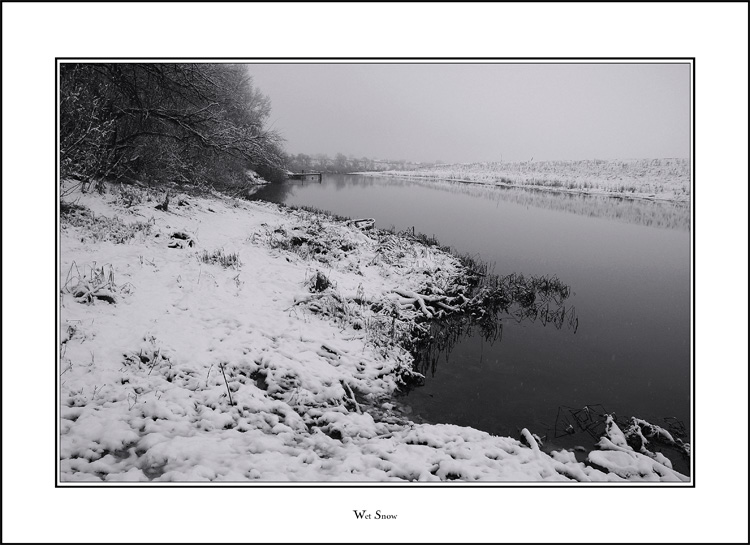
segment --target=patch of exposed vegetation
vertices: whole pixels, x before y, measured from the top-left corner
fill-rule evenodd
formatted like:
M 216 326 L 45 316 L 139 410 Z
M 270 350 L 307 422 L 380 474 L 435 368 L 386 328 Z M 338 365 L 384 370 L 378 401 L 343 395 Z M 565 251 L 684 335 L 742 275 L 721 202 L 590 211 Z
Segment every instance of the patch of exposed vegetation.
M 325 291 L 331 287 L 332 285 L 330 278 L 320 271 L 316 271 L 314 275 L 306 282 L 306 284 L 311 292 L 316 293 L 320 293 Z
M 171 240 L 168 245 L 169 248 L 177 248 L 181 249 L 187 247 L 193 247 L 196 243 L 194 239 L 190 234 L 180 231 L 174 231 L 170 236 Z
M 324 228 L 321 219 L 311 216 L 306 225 L 298 225 L 291 229 L 281 226 L 272 229 L 265 225 L 266 231 L 262 236 L 271 248 L 293 253 L 304 259 L 312 259 L 325 264 L 329 264 L 339 259 L 343 253 L 351 252 L 355 247 L 351 240 L 334 233 L 324 233 Z
M 477 329 L 486 340 L 495 341 L 501 337 L 504 319 L 539 321 L 544 325 L 551 324 L 558 329 L 567 326 L 575 332 L 578 326 L 578 318 L 574 307 L 566 306 L 566 301 L 571 294 L 570 288 L 555 276 L 498 275 L 490 272 L 488 264 L 472 256 L 458 254 L 432 237 L 411 230 L 399 231 L 368 228 L 362 243 L 354 243 L 355 238 L 341 236 L 345 231 L 327 229 L 322 218 L 344 223 L 351 227 L 357 225 L 352 220 L 311 209 L 295 209 L 304 222 L 291 228 L 265 226 L 265 233 L 253 235 L 273 248 L 293 253 L 302 258 L 337 268 L 352 250 L 358 264 L 349 266 L 381 266 L 391 270 L 406 268 L 421 279 L 418 289 L 395 288 L 385 297 L 373 301 L 360 292 L 353 296 L 341 294 L 332 283 L 329 276 L 317 270 L 305 283 L 311 295 L 297 299 L 292 308 L 332 318 L 339 323 L 365 332 L 368 343 L 388 356 L 397 346 L 413 355 L 413 364 L 401 367 L 399 381 L 406 388 L 422 383 L 424 371 L 435 364 L 440 354 L 450 350 L 460 338 Z M 461 264 L 449 272 L 416 265 L 436 251 L 448 254 Z M 368 257 L 358 253 L 360 245 L 369 246 Z
M 114 268 L 110 264 L 97 267 L 95 262 L 89 265 L 84 265 L 81 270 L 74 261 L 69 270 L 64 284 L 61 289 L 62 293 L 70 293 L 76 302 L 90 304 L 98 300 L 113 304 L 117 304 L 119 294 L 128 294 L 132 292 L 133 287 L 129 282 L 119 287 L 115 281 Z
M 205 250 L 198 256 L 201 262 L 209 264 L 218 264 L 225 268 L 231 268 L 236 269 L 240 268 L 241 264 L 238 253 L 226 253 L 222 247 L 212 252 Z
M 292 210 L 299 210 L 309 212 L 313 214 L 329 218 L 336 221 L 343 222 L 349 221 L 351 218 L 312 206 L 304 205 L 288 205 L 287 207 Z
M 150 235 L 153 224 L 151 221 L 137 221 L 126 223 L 116 217 L 97 216 L 85 206 L 69 202 L 61 201 L 60 206 L 60 213 L 61 229 L 67 229 L 73 227 L 81 229 L 83 235 L 82 239 L 87 239 L 94 242 L 109 241 L 118 244 L 127 243 L 138 236 L 143 237 Z

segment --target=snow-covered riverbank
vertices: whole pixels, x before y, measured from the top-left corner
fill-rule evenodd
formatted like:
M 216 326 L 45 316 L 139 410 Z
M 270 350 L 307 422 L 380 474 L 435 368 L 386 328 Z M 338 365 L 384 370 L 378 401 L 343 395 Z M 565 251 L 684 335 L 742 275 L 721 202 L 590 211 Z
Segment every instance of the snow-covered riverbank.
M 690 163 L 684 159 L 654 159 L 646 160 L 605 161 L 601 160 L 573 161 L 502 162 L 451 164 L 426 167 L 414 170 L 395 170 L 357 173 L 363 175 L 453 181 L 491 185 L 514 186 L 552 191 L 690 203 Z
M 635 453 L 612 422 L 598 451 L 588 454 L 594 466 L 576 461 L 572 452 L 543 453 L 530 433 L 523 431 L 524 442 L 454 425 L 414 423 L 399 411 L 391 396 L 411 372 L 412 359 L 403 342 L 419 325 L 416 318 L 448 311 L 461 294 L 464 269 L 455 257 L 417 241 L 370 228 L 369 223 L 344 222 L 310 212 L 218 196 L 173 195 L 166 210 L 156 208 L 164 196 L 136 188 L 112 186 L 104 195 L 70 190 L 61 207 L 60 262 L 60 360 L 59 365 L 60 481 L 442 481 L 605 481 L 644 480 L 689 481 L 671 469 L 667 459 L 644 448 Z

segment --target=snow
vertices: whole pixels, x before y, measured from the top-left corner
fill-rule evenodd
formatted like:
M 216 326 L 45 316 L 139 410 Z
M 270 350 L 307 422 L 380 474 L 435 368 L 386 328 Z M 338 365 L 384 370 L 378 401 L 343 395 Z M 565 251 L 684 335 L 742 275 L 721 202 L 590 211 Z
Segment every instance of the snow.
M 613 474 L 632 481 L 663 481 L 688 482 L 690 478 L 673 470 L 669 461 L 662 453 L 653 454 L 643 449 L 647 454 L 636 452 L 627 444 L 625 435 L 617 425 L 612 417 L 608 415 L 606 421 L 606 436 L 600 439 L 598 446 L 601 450 L 593 451 L 588 454 L 588 460 L 608 470 Z
M 571 452 L 543 453 L 529 430 L 522 432 L 529 446 L 513 438 L 495 436 L 471 428 L 445 424 L 417 424 L 400 415 L 392 395 L 410 372 L 412 357 L 396 340 L 410 331 L 420 311 L 402 308 L 397 293 L 449 292 L 460 280 L 462 269 L 457 259 L 441 251 L 391 234 L 276 205 L 212 196 L 180 195 L 166 211 L 154 209 L 161 197 L 148 191 L 110 186 L 105 195 L 70 191 L 61 225 L 60 266 L 59 458 L 61 482 L 262 481 L 266 482 L 373 481 L 620 481 L 624 479 L 687 480 L 662 461 L 632 451 L 615 425 L 609 428 L 609 442 L 589 458 L 605 471 L 577 461 Z M 112 297 L 98 297 L 105 289 Z
M 451 164 L 430 166 L 412 170 L 394 170 L 358 173 L 363 175 L 434 180 L 448 180 L 479 184 L 522 187 L 560 192 L 590 194 L 686 203 L 690 201 L 691 190 L 689 161 L 685 159 L 643 159 L 639 160 L 608 160 L 501 162 Z

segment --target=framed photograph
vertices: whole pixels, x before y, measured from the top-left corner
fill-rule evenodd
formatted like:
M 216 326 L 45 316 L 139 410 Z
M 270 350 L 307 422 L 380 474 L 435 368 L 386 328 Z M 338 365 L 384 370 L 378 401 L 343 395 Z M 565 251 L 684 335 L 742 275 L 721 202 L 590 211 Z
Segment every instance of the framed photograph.
M 468 485 L 539 483 L 691 485 L 691 331 L 692 59 L 507 60 L 503 59 L 296 59 L 262 62 L 215 59 L 133 60 L 59 59 L 60 217 L 60 483 L 238 483 Z
M 746 311 L 728 300 L 747 300 L 747 73 L 732 66 L 747 66 L 747 7 L 523 5 L 237 4 L 50 5 L 41 20 L 33 7 L 3 4 L 4 312 L 4 539 L 98 541 L 386 541 L 742 540 L 747 514 L 747 395 Z M 148 505 L 155 511 L 133 523 L 112 516 Z M 620 520 L 637 510 L 638 532 Z M 38 511 L 50 514 L 45 525 L 32 522 Z

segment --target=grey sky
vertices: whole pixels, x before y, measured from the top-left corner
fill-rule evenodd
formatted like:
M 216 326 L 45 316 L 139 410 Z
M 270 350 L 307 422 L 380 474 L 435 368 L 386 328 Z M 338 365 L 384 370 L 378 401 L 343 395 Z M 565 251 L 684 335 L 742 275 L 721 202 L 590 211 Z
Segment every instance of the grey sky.
M 272 99 L 271 123 L 286 139 L 286 150 L 291 153 L 338 153 L 375 158 L 457 162 L 506 160 L 603 159 L 688 157 L 690 141 L 690 67 L 685 64 L 267 64 L 253 64 L 248 67 L 257 87 Z

